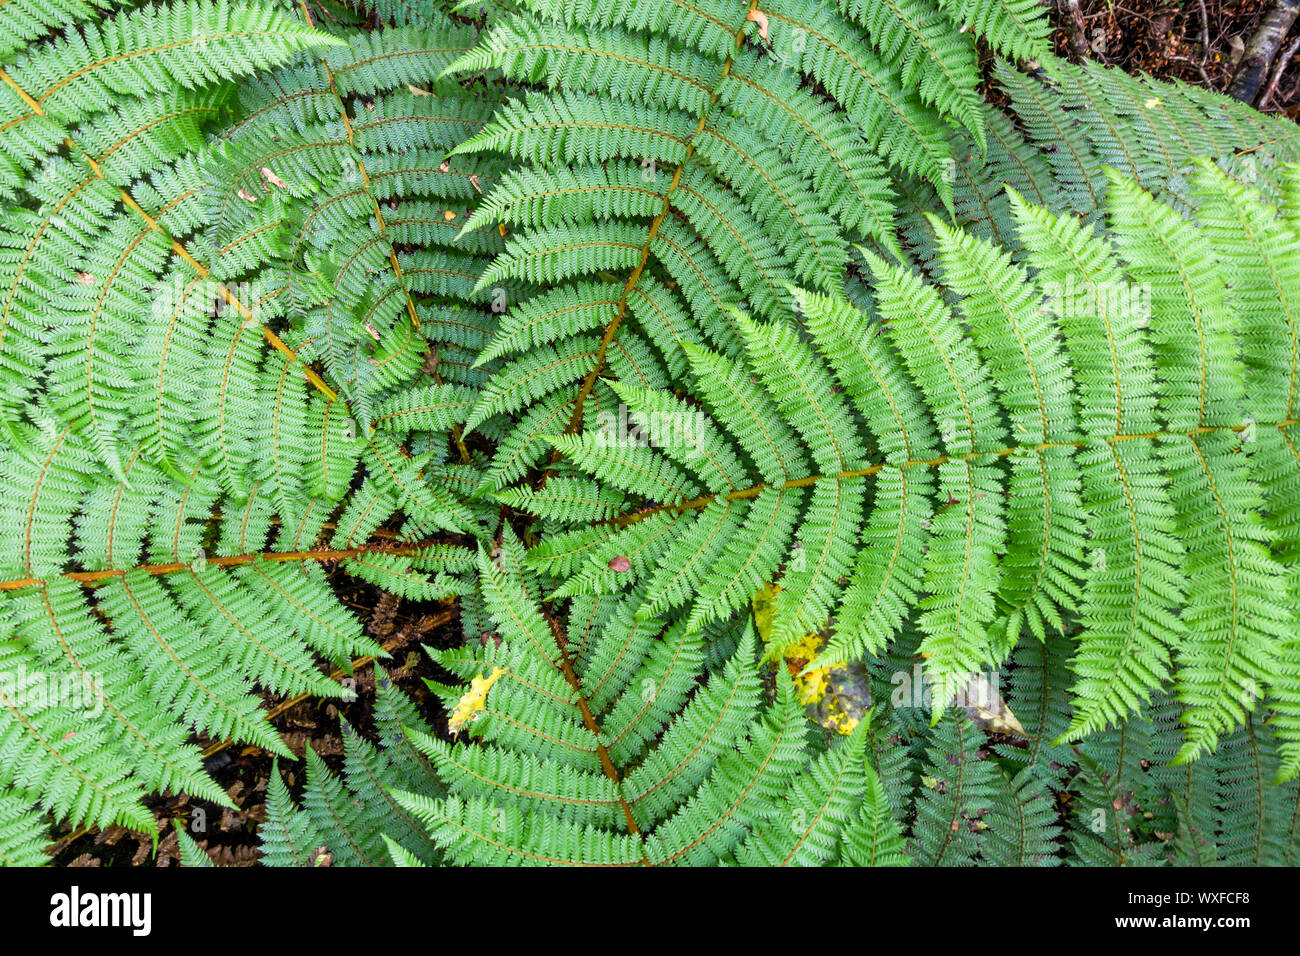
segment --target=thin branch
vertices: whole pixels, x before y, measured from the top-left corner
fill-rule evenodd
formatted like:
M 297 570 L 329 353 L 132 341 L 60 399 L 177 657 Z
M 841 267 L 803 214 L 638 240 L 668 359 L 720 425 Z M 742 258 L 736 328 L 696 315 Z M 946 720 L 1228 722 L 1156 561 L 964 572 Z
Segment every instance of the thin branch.
M 1284 54 L 1278 61 L 1271 80 L 1265 92 L 1260 101 L 1260 109 L 1266 109 L 1276 92 L 1284 72 L 1293 57 L 1300 48 L 1300 36 L 1297 36 Z

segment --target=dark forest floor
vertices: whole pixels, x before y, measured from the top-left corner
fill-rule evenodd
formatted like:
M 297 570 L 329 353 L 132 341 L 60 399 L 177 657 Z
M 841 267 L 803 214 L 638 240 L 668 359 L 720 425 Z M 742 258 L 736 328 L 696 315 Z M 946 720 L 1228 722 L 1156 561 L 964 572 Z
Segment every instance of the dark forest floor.
M 1145 72 L 1162 79 L 1178 79 L 1222 93 L 1228 89 L 1245 45 L 1249 43 L 1263 14 L 1275 3 L 1270 0 L 1078 0 L 1078 17 L 1072 12 L 1070 0 L 1052 0 L 1057 26 L 1055 41 L 1058 54 L 1078 61 L 1082 47 L 1090 59 L 1131 72 Z M 1266 101 L 1253 104 L 1267 112 L 1282 113 L 1300 122 L 1300 51 L 1283 68 L 1274 94 Z M 1297 24 L 1277 55 L 1283 56 L 1300 31 Z
M 1243 49 L 1273 0 L 1173 0 L 1051 0 L 1056 10 L 1055 45 L 1059 54 L 1077 60 L 1082 56 L 1132 72 L 1145 72 L 1162 79 L 1174 78 L 1225 93 Z M 184 796 L 157 798 L 153 806 L 161 834 L 156 858 L 149 838 L 115 827 L 104 831 L 56 830 L 52 863 L 62 866 L 176 866 L 178 858 L 172 822 L 205 818 L 206 832 L 190 831 L 218 865 L 254 865 L 258 856 L 257 828 L 266 818 L 265 797 L 273 761 L 257 747 L 211 745 L 207 768 L 241 809 L 235 812 Z M 422 678 L 436 678 L 435 667 L 418 647 L 422 644 L 444 647 L 460 643 L 460 627 L 453 608 L 398 601 L 348 583 L 344 598 L 367 623 L 369 633 L 388 647 L 393 658 L 384 665 L 400 687 L 419 703 L 424 714 L 439 730 L 447 718 L 436 698 L 427 691 Z M 368 664 L 356 670 L 357 701 L 346 704 L 311 698 L 285 706 L 287 702 L 268 698 L 268 707 L 281 710 L 272 720 L 299 761 L 279 768 L 295 797 L 300 793 L 305 774 L 304 749 L 309 743 L 336 769 L 341 765 L 343 748 L 339 719 L 341 714 L 364 734 L 370 731 L 374 668 Z M 1300 121 L 1300 56 L 1298 52 L 1281 71 L 1273 96 L 1256 106 Z M 1282 48 L 1281 56 L 1300 31 L 1298 24 Z

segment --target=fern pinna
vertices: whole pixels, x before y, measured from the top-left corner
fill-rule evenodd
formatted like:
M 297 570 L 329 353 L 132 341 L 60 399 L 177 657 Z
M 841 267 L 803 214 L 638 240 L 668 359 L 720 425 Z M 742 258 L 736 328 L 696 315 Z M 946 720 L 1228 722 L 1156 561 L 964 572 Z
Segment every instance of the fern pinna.
M 635 621 L 638 594 L 585 599 L 575 609 L 585 614 L 581 630 L 565 634 L 553 626 L 511 537 L 479 563 L 493 631 L 463 648 L 435 655 L 468 685 L 435 688 L 449 708 L 452 741 L 421 728 L 412 706 L 381 671 L 377 687 L 378 747 L 345 726 L 342 777 L 311 750 L 299 808 L 278 773 L 271 777 L 263 861 L 272 866 L 625 863 L 721 861 L 760 864 L 1055 866 L 1066 860 L 1087 864 L 1294 864 L 1298 787 L 1270 785 L 1278 750 L 1258 721 L 1229 735 L 1217 753 L 1171 768 L 1167 721 L 1178 720 L 1178 701 L 1161 693 L 1149 717 L 1131 717 L 1114 733 L 1091 736 L 1076 748 L 1051 744 L 1052 736 L 1068 725 L 1071 639 L 1055 633 L 1019 646 L 1004 697 L 1025 725 L 995 746 L 965 716 L 949 712 L 931 729 L 923 707 L 898 696 L 897 661 L 917 659 L 914 635 L 903 634 L 872 684 L 881 702 L 845 735 L 815 733 L 790 787 L 778 789 L 754 758 L 768 755 L 772 706 L 723 704 L 718 695 L 754 685 L 754 673 L 737 685 L 735 668 L 753 660 L 744 621 L 707 630 L 701 643 L 677 623 Z M 782 671 L 768 690 L 788 709 L 795 734 L 809 732 Z M 713 767 L 697 785 L 690 762 L 665 762 L 686 737 L 704 755 L 696 769 Z M 700 668 L 701 652 L 708 683 L 666 703 L 658 696 Z M 546 658 L 559 654 L 562 640 L 570 647 L 579 693 Z M 1056 809 L 1062 796 L 1072 809 L 1064 821 Z M 716 750 L 724 734 L 740 748 Z M 654 794 L 684 787 L 674 801 Z M 666 732 L 640 735 L 666 721 Z

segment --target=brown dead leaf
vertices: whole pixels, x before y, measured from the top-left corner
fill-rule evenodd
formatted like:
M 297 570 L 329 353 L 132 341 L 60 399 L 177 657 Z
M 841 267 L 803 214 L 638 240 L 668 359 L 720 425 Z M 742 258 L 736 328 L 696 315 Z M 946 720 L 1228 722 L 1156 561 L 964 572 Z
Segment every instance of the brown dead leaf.
M 1245 44 L 1243 40 L 1240 36 L 1235 35 L 1228 37 L 1229 53 L 1230 51 L 1229 63 L 1234 65 L 1241 60 L 1245 52 Z
M 241 845 L 232 848 L 228 846 L 221 846 L 216 851 L 209 850 L 209 855 L 216 867 L 250 867 L 256 864 L 261 852 L 256 847 Z
M 267 167 L 261 167 L 260 172 L 264 179 L 273 186 L 282 189 L 288 188 L 288 184 Z
M 130 831 L 118 825 L 114 824 L 99 832 L 96 836 L 94 842 L 99 845 L 115 846 L 124 838 L 130 835 Z
M 401 602 L 400 597 L 390 592 L 382 592 L 372 612 L 370 621 L 367 626 L 369 635 L 383 639 L 394 631 L 394 620 Z
M 138 867 L 143 865 L 149 858 L 152 852 L 152 848 L 148 840 L 140 840 L 137 844 L 137 848 L 132 858 L 131 866 Z
M 1029 736 L 1003 698 L 998 687 L 991 683 L 985 673 L 975 675 L 966 689 L 955 697 L 955 703 L 962 708 L 976 725 L 993 733 L 1018 736 L 1024 738 Z
M 169 827 L 164 837 L 160 840 L 157 852 L 155 856 L 155 866 L 162 867 L 175 865 L 179 867 L 179 854 L 178 841 L 174 827 Z

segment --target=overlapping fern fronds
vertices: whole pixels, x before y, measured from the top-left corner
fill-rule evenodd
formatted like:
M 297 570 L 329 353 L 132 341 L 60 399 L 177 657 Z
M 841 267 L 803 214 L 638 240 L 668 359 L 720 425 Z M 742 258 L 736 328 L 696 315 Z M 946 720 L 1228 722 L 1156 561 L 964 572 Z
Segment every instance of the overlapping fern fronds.
M 842 288 L 852 237 L 866 236 L 899 255 L 890 168 L 922 178 L 951 204 L 949 118 L 983 144 L 986 120 L 977 95 L 976 37 L 1016 55 L 1044 51 L 1043 11 L 1034 4 L 983 4 L 973 13 L 925 2 L 801 2 L 771 10 L 738 0 L 700 6 L 657 0 L 635 6 L 536 0 L 496 24 L 478 47 L 457 61 L 451 72 L 492 68 L 535 88 L 505 104 L 485 130 L 457 148 L 456 155 L 506 151 L 522 164 L 477 208 L 467 228 L 498 225 L 508 231 L 506 248 L 477 283 L 506 296 L 511 281 L 545 284 L 546 292 L 515 303 L 481 361 L 512 355 L 517 359 L 489 381 L 467 422 L 471 429 L 512 416 L 486 476 L 493 489 L 514 482 L 547 453 L 543 433 L 576 433 L 619 404 L 605 376 L 660 389 L 691 375 L 681 345 L 707 346 L 734 357 L 741 342 L 729 308 L 739 304 L 770 320 L 791 319 L 790 282 L 834 293 Z
M 1120 730 L 1090 737 L 1077 748 L 1050 746 L 1050 738 L 1068 724 L 1071 641 L 1058 635 L 1020 645 L 1001 699 L 1025 720 L 1021 734 L 993 734 L 953 711 L 930 729 L 925 700 L 912 696 L 911 671 L 890 671 L 919 659 L 915 633 L 874 665 L 870 690 L 877 701 L 845 735 L 815 730 L 786 792 L 773 792 L 752 764 L 768 751 L 772 706 L 791 707 L 788 677 L 757 669 L 743 621 L 708 633 L 708 654 L 728 660 L 685 698 L 658 699 L 700 665 L 679 616 L 637 623 L 629 595 L 574 602 L 589 624 L 568 633 L 548 625 L 552 609 L 536 603 L 534 583 L 519 574 L 516 545 L 510 539 L 479 567 L 487 603 L 495 609 L 488 640 L 435 655 L 469 684 L 436 688 L 450 712 L 455 740 L 435 736 L 385 674 L 378 675 L 376 744 L 345 727 L 343 773 L 337 777 L 314 752 L 296 803 L 278 772 L 270 780 L 269 820 L 262 832 L 264 863 L 275 866 L 535 864 L 656 864 L 721 860 L 749 865 L 1056 866 L 1066 862 L 1141 865 L 1294 864 L 1298 784 L 1272 785 L 1277 745 L 1256 718 L 1226 739 L 1218 752 L 1173 768 L 1167 745 L 1181 705 L 1161 694 L 1148 717 L 1128 717 Z M 753 695 L 756 683 L 777 693 L 774 705 L 736 699 L 737 687 Z M 730 811 L 715 798 L 751 786 Z M 643 740 L 643 727 L 667 721 L 667 731 Z M 806 735 L 809 721 L 792 713 L 791 728 Z M 704 756 L 670 760 L 683 746 Z M 562 675 L 568 659 L 580 692 Z
M 1112 167 L 1157 196 L 1187 212 L 1186 196 L 1199 159 L 1212 160 L 1231 177 L 1275 197 L 1280 186 L 1277 173 L 1288 163 L 1300 161 L 1300 128 L 1286 120 L 1261 114 L 1234 100 L 1177 82 L 1129 75 L 1086 62 L 1078 66 L 1046 57 L 1033 72 L 998 62 L 992 76 L 1009 101 L 1006 112 L 984 106 L 987 150 L 981 150 L 967 130 L 949 129 L 953 223 L 1020 256 L 1006 185 L 1012 185 L 1024 198 L 1057 214 L 1075 213 L 1098 229 L 1104 228 L 1105 200 L 1108 190 L 1104 168 Z M 939 208 L 942 199 L 930 184 L 892 170 L 891 177 L 900 199 L 898 224 L 915 261 L 928 268 L 937 256 L 935 231 L 927 217 Z M 883 247 L 872 246 L 877 255 L 889 255 Z
M 873 307 L 863 312 L 825 295 L 795 293 L 808 334 L 735 316 L 748 348 L 742 361 L 688 347 L 698 386 L 691 400 L 612 382 L 629 411 L 621 426 L 553 440 L 580 472 L 499 497 L 542 518 L 547 534 L 526 560 L 559 586 L 534 586 L 508 530 L 494 561 L 480 558 L 480 586 L 495 629 L 463 649 L 433 656 L 470 685 L 441 689 L 455 729 L 478 739 L 452 745 L 417 729 L 407 736 L 429 760 L 420 796 L 330 784 L 318 761 L 306 801 L 355 799 L 372 834 L 394 798 L 426 828 L 434 856 L 402 839 L 387 843 L 393 862 L 661 863 L 673 860 L 657 828 L 714 833 L 707 861 L 785 862 L 784 822 L 802 806 L 771 801 L 759 824 L 719 825 L 708 785 L 695 781 L 658 815 L 644 816 L 639 782 L 664 748 L 688 732 L 710 749 L 714 724 L 685 720 L 732 670 L 717 667 L 667 733 L 650 732 L 625 767 L 625 709 L 654 718 L 671 683 L 653 668 L 701 658 L 705 639 L 735 667 L 753 661 L 755 649 L 735 640 L 756 589 L 776 577 L 775 640 L 828 626 L 829 648 L 808 667 L 868 655 L 880 711 L 818 760 L 860 744 L 868 767 L 862 815 L 817 862 L 967 864 L 1284 864 L 1295 859 L 1294 633 L 1289 512 L 1296 460 L 1286 459 L 1296 350 L 1286 306 L 1295 296 L 1296 217 L 1290 212 L 1300 167 L 1279 170 L 1280 207 L 1204 162 L 1189 187 L 1192 222 L 1115 172 L 1109 178 L 1105 237 L 1010 195 L 1029 267 L 989 243 L 934 220 L 940 273 L 954 305 L 912 272 L 871 256 Z M 1004 700 L 1026 718 L 1022 732 L 990 739 L 947 703 L 962 700 L 975 672 L 1011 674 Z M 926 699 L 894 699 L 913 661 L 928 676 Z M 275 832 L 307 826 L 281 795 Z M 829 793 L 824 772 L 797 771 L 799 785 Z M 778 703 L 789 700 L 784 666 L 777 666 Z M 751 741 L 727 753 L 738 762 L 755 752 Z M 1058 796 L 1070 793 L 1068 817 L 1058 815 Z
M 444 157 L 492 108 L 437 76 L 474 33 L 437 11 L 390 28 L 343 7 L 331 11 L 325 33 L 307 8 L 192 1 L 118 6 L 106 17 L 87 7 L 0 6 L 6 54 L 0 65 L 0 148 L 6 224 L 0 238 L 0 418 L 3 423 L 3 673 L 0 742 L 6 835 L 14 827 L 8 807 L 37 806 L 79 823 L 155 828 L 141 799 L 165 789 L 230 803 L 204 772 L 191 734 L 243 740 L 287 756 L 254 691 L 335 696 L 342 690 L 320 668 L 383 652 L 337 598 L 321 562 L 341 561 L 353 575 L 409 597 L 437 601 L 457 592 L 471 553 L 448 543 L 426 547 L 433 534 L 477 534 L 477 518 L 454 485 L 478 483 L 447 439 L 472 382 L 456 349 L 476 348 L 492 315 L 467 294 L 493 240 L 454 239 L 468 199 L 491 182 L 494 166 L 451 169 Z
M 903 862 L 901 838 L 866 750 L 868 724 L 828 748 L 817 746 L 787 673 L 778 680 L 775 701 L 765 704 L 752 627 L 729 635 L 730 660 L 704 677 L 704 639 L 678 623 L 638 620 L 627 597 L 577 601 L 565 630 L 536 599 L 537 582 L 519 573 L 523 549 L 508 533 L 491 558 L 486 551 L 478 558 L 481 595 L 495 630 L 488 639 L 432 655 L 445 669 L 470 682 L 468 688 L 437 688 L 452 709 L 452 729 L 468 738 L 451 744 L 409 724 L 401 741 L 390 729 L 400 695 L 384 689 L 381 721 L 392 747 L 376 750 L 349 733 L 345 783 L 333 777 L 312 753 L 303 810 L 294 809 L 278 775 L 273 779 L 266 857 L 270 863 L 306 865 L 326 847 L 335 865 L 383 862 L 390 854 L 395 862 L 513 865 L 539 863 L 579 865 L 706 865 L 729 861 L 751 865 Z
M 152 829 L 147 795 L 164 789 L 229 802 L 202 769 L 197 741 L 235 739 L 290 756 L 259 708 L 260 695 L 338 694 L 326 668 L 384 653 L 335 595 L 334 567 L 410 601 L 458 600 L 467 647 L 435 656 L 469 687 L 438 687 L 465 742 L 447 743 L 381 680 L 377 745 L 349 734 L 342 781 L 311 753 L 301 813 L 276 776 L 266 843 L 269 862 L 398 862 L 811 863 L 1290 862 L 1300 734 L 1297 420 L 1300 183 L 1296 129 L 1204 93 L 1051 59 L 1043 10 L 1031 0 L 804 0 L 773 10 L 742 0 L 479 4 L 119 2 L 0 3 L 0 475 L 0 861 L 33 863 L 47 818 Z M 757 593 L 774 596 L 773 644 L 827 642 L 811 669 L 852 659 L 878 682 L 922 659 L 933 701 L 875 713 L 843 740 L 811 730 L 786 674 L 767 682 L 747 628 Z M 1008 667 L 1010 704 L 1031 714 L 1028 740 L 990 739 L 947 706 L 977 672 Z M 1042 70 L 996 65 L 1007 116 L 981 99 L 979 45 Z
M 758 585 L 777 579 L 774 633 L 781 643 L 830 626 L 830 644 L 813 667 L 878 653 L 914 614 L 939 708 L 981 670 L 1000 666 L 1016 643 L 1079 623 L 1072 717 L 1061 738 L 1076 741 L 1137 711 L 1171 678 L 1185 707 L 1183 761 L 1205 753 L 1260 705 L 1275 710 L 1285 778 L 1300 770 L 1293 678 L 1297 668 L 1294 579 L 1285 562 L 1294 549 L 1297 328 L 1292 311 L 1300 286 L 1297 221 L 1204 162 L 1192 186 L 1195 225 L 1117 174 L 1111 175 L 1106 239 L 1011 194 L 1011 206 L 1032 272 L 996 247 L 935 220 L 941 277 L 955 304 L 914 273 L 870 254 L 872 308 L 862 312 L 826 295 L 798 292 L 808 341 L 790 327 L 734 316 L 747 349 L 743 361 L 687 346 L 697 382 L 692 401 L 615 382 L 635 427 L 553 438 L 555 447 L 588 478 L 555 477 L 542 489 L 501 497 L 561 527 L 530 552 L 530 563 L 556 581 L 555 597 L 637 591 L 641 619 L 683 608 L 693 629 L 744 609 Z M 1285 173 L 1289 196 L 1298 180 L 1293 166 Z

